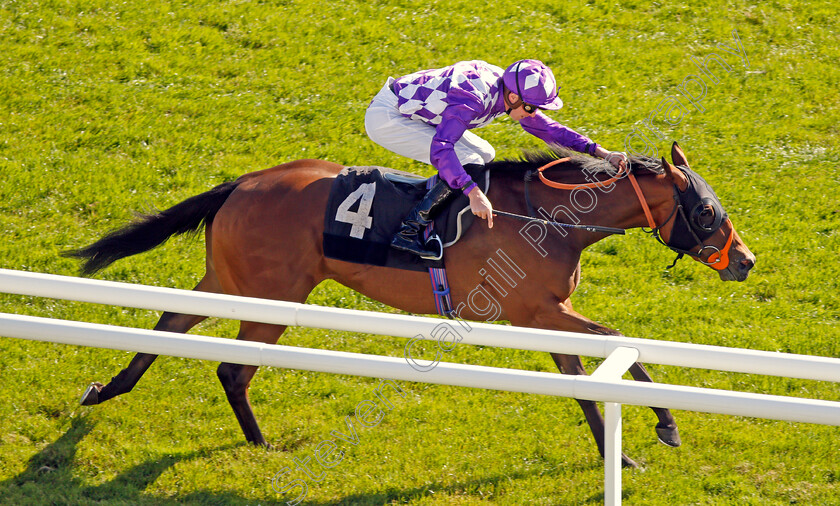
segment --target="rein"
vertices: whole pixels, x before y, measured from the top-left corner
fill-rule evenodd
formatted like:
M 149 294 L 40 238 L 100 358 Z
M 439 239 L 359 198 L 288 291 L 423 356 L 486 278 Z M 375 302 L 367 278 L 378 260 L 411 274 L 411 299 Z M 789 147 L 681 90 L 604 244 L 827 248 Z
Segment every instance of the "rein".
M 590 232 L 599 232 L 620 235 L 625 235 L 626 230 L 619 228 L 591 225 L 570 224 L 538 218 L 531 216 L 526 216 L 502 211 L 494 210 L 493 214 L 531 222 L 534 221 L 547 225 L 564 228 L 583 230 Z
M 624 177 L 624 171 L 619 170 L 617 174 L 609 179 L 604 181 L 597 181 L 589 183 L 571 184 L 561 183 L 549 180 L 542 172 L 551 167 L 571 160 L 569 157 L 554 160 L 544 165 L 536 170 L 537 174 L 542 182 L 548 186 L 553 188 L 567 190 L 573 190 L 581 188 L 587 188 L 589 189 L 606 187 Z M 628 170 L 627 175 L 632 175 Z
M 649 230 L 642 230 L 656 238 L 659 242 L 679 254 L 668 269 L 672 268 L 685 255 L 690 256 L 696 260 L 718 271 L 728 268 L 729 262 L 728 255 L 734 236 L 734 228 L 728 220 L 731 229 L 726 242 L 722 250 L 712 245 L 705 245 L 692 229 L 679 198 L 677 185 L 673 185 L 675 205 L 667 219 L 661 225 L 657 226 L 649 206 L 638 182 L 629 165 L 629 157 L 627 160 L 628 168 L 623 170 L 619 169 L 616 175 L 606 180 L 579 184 L 560 183 L 548 179 L 543 173 L 547 168 L 572 160 L 568 157 L 554 160 L 531 172 L 526 173 L 524 178 L 525 188 L 525 199 L 530 218 L 505 212 L 495 211 L 500 215 L 533 220 L 566 228 L 574 228 L 594 232 L 612 230 L 608 233 L 625 234 L 623 229 L 585 225 L 574 225 L 544 220 L 535 217 L 534 211 L 529 199 L 528 183 L 532 178 L 533 174 L 537 174 L 541 181 L 546 185 L 555 189 L 572 190 L 583 188 L 589 189 L 606 187 L 626 176 L 629 180 L 640 203 L 649 226 Z M 660 229 L 678 215 L 683 219 L 696 242 L 700 246 L 700 250 L 696 253 L 671 246 L 660 237 Z M 707 249 L 712 250 L 706 261 L 702 260 L 702 254 Z

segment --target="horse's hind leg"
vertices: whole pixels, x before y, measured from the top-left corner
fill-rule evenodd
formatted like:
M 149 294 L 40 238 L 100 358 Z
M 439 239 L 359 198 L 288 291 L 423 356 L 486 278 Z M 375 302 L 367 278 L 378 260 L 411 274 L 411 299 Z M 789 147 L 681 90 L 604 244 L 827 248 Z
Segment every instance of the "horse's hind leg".
M 95 382 L 88 386 L 80 401 L 82 405 L 95 405 L 132 390 L 135 385 L 158 356 L 154 354 L 137 353 L 133 358 L 128 366 L 111 379 L 107 385 Z M 191 315 L 164 312 L 155 326 L 154 330 L 184 333 L 208 317 L 205 316 Z M 210 292 L 217 292 L 218 284 L 213 276 L 206 275 L 194 290 Z
M 248 397 L 248 390 L 250 382 L 257 370 L 257 366 L 226 363 L 221 363 L 217 370 L 217 375 L 223 387 L 229 402 L 239 423 L 247 441 L 256 445 L 269 446 L 261 432 Z M 282 326 L 247 322 L 242 322 L 238 339 L 262 342 L 270 344 L 276 343 L 286 326 Z
M 659 421 L 655 428 L 658 437 L 661 442 L 672 447 L 679 447 L 681 444 L 681 440 L 676 423 L 675 419 L 669 409 L 652 407 Z M 645 367 L 640 363 L 635 363 L 628 369 L 635 381 L 653 382 Z
M 92 383 L 83 394 L 81 401 L 81 405 L 95 405 L 122 394 L 130 392 L 158 355 L 145 353 L 137 353 L 132 359 L 129 365 L 112 378 L 110 382 L 106 385 L 96 382 Z M 156 330 L 184 333 L 206 318 L 202 316 L 186 315 L 171 313 L 164 313 L 154 328 Z

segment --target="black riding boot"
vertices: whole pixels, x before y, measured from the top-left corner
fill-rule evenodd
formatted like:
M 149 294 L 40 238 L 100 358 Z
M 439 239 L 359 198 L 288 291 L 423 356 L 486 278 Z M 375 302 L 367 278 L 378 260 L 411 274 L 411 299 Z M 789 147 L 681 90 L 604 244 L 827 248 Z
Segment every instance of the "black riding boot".
M 397 249 L 415 254 L 423 258 L 436 259 L 441 252 L 428 250 L 421 234 L 422 230 L 443 210 L 452 198 L 457 195 L 455 190 L 451 189 L 446 182 L 441 180 L 433 187 L 402 221 L 401 228 L 393 238 L 390 245 Z

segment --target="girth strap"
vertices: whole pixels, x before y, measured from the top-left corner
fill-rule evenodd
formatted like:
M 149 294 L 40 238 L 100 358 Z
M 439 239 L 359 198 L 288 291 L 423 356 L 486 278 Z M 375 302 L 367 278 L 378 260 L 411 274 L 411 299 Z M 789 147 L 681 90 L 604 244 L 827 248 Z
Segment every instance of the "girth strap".
M 445 268 L 439 268 L 429 267 L 429 272 L 432 290 L 435 300 L 436 311 L 440 314 L 449 318 L 453 318 L 454 308 L 453 310 L 450 294 L 450 290 L 446 274 Z M 428 240 L 434 232 L 434 223 L 433 219 L 424 231 L 424 240 Z M 427 190 L 432 188 L 440 178 L 436 175 L 428 179 L 426 186 Z M 441 243 L 441 249 L 443 249 L 442 241 Z M 441 251 L 441 256 L 443 255 L 443 251 Z

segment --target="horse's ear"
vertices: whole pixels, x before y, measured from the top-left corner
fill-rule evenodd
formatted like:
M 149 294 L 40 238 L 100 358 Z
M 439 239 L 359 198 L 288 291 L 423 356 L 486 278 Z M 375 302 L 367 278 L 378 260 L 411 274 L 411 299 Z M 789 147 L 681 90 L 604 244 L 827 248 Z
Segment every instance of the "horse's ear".
M 672 165 L 662 156 L 661 162 L 667 179 L 669 180 L 678 187 L 680 191 L 685 191 L 688 187 L 688 182 L 686 177 L 682 172 Z
M 684 153 L 681 149 L 676 141 L 672 145 L 672 150 L 671 154 L 674 164 L 678 166 L 690 167 L 688 163 Z

